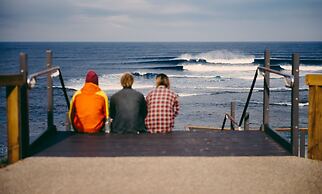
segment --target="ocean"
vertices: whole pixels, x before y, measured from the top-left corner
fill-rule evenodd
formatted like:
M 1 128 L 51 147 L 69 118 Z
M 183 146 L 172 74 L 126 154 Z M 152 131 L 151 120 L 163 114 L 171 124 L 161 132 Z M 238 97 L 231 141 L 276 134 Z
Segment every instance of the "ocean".
M 28 54 L 29 74 L 45 69 L 46 63 L 46 49 L 51 49 L 53 53 L 53 64 L 60 67 L 70 99 L 74 92 L 82 87 L 87 70 L 95 70 L 99 76 L 99 84 L 109 97 L 121 89 L 120 78 L 123 72 L 131 72 L 135 78 L 133 88 L 141 92 L 145 95 L 155 87 L 154 79 L 155 75 L 161 72 L 167 74 L 170 78 L 171 89 L 179 95 L 180 107 L 180 112 L 175 121 L 175 130 L 184 130 L 186 125 L 199 125 L 215 127 L 221 127 L 225 112 L 230 112 L 230 102 L 235 100 L 237 104 L 236 117 L 239 122 L 256 68 L 263 64 L 264 51 L 267 47 L 271 52 L 271 63 L 274 68 L 285 73 L 291 73 L 291 55 L 295 52 L 300 53 L 300 127 L 307 127 L 308 88 L 305 84 L 305 75 L 311 73 L 322 73 L 322 42 L 172 42 L 22 42 L 1 42 L 0 47 L 0 74 L 13 73 L 18 73 L 19 67 L 19 53 L 24 52 Z M 272 127 L 290 127 L 291 95 L 290 89 L 285 87 L 284 80 L 278 76 L 272 75 L 271 84 L 271 90 L 270 123 Z M 39 78 L 36 87 L 29 91 L 30 101 L 30 135 L 33 140 L 46 129 L 47 107 L 46 78 Z M 259 75 L 248 110 L 250 117 L 250 128 L 259 128 L 262 120 L 263 76 Z M 54 122 L 59 130 L 65 130 L 65 124 L 67 108 L 58 78 L 54 78 Z M 6 144 L 6 119 L 5 88 L 1 86 L 0 93 L 0 150 L 3 150 Z

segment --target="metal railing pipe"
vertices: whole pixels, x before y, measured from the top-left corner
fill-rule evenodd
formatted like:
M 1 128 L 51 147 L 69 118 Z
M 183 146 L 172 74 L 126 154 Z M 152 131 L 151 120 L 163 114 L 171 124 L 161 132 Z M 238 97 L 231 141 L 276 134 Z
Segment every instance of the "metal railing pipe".
M 293 77 L 295 76 L 291 75 L 277 71 L 266 67 L 258 67 L 258 68 L 260 71 L 273 73 L 287 78 L 293 79 Z
M 258 70 L 256 69 L 254 77 L 252 83 L 249 94 L 248 95 L 246 103 L 244 107 L 244 108 L 240 121 L 238 126 L 240 127 L 241 126 L 243 121 L 248 108 L 249 103 L 252 95 L 253 91 L 257 78 L 258 74 Z
M 60 67 L 56 66 L 58 67 L 52 67 L 48 69 L 43 70 L 32 74 L 28 77 L 28 81 L 27 81 L 29 88 L 33 88 L 37 81 L 36 81 L 38 77 L 45 76 L 52 76 L 52 75 L 57 73 L 59 77 L 60 83 L 62 87 L 66 104 L 69 111 L 69 105 L 70 107 L 69 101 L 69 97 L 68 97 L 64 82 L 61 70 L 60 71 Z
M 224 120 L 222 126 L 222 130 L 224 130 L 225 125 L 227 118 L 231 121 L 231 123 L 237 127 L 238 127 L 238 130 L 242 130 L 241 129 L 238 125 L 238 124 L 232 116 L 227 113 L 225 113 L 224 118 Z
M 69 97 L 68 97 L 64 82 L 61 70 L 59 69 L 58 68 L 59 73 L 59 77 L 60 81 L 63 91 L 65 99 L 68 109 L 69 110 L 70 108 Z
M 31 86 L 33 82 L 33 80 L 34 82 L 36 78 L 37 80 L 37 77 L 43 76 L 47 75 L 45 76 L 51 75 L 57 72 L 58 71 L 60 71 L 60 68 L 58 67 L 52 67 L 47 69 L 34 73 L 29 75 L 28 77 L 28 81 L 29 87 L 33 87 Z

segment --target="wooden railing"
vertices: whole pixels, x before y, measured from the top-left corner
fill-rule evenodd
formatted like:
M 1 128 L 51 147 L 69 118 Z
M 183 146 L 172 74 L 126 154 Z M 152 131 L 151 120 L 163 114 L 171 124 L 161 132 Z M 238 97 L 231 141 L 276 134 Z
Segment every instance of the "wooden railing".
M 234 110 L 236 108 L 232 108 L 231 115 L 225 113 L 222 129 L 223 130 L 227 119 L 231 120 L 231 129 L 234 129 L 233 125 L 242 130 L 241 126 L 244 121 L 244 128 L 248 128 L 249 115 L 247 112 L 248 107 L 258 75 L 258 72 L 262 72 L 264 77 L 263 89 L 263 118 L 261 128 L 264 131 L 269 135 L 282 146 L 291 153 L 296 156 L 301 155 L 299 156 L 304 157 L 305 155 L 305 131 L 299 129 L 299 54 L 292 54 L 292 74 L 287 74 L 274 70 L 270 68 L 270 51 L 266 48 L 264 55 L 264 67 L 259 66 L 256 70 L 246 102 L 243 111 L 242 115 L 240 119 L 239 124 L 236 123 L 234 115 L 235 115 Z M 291 88 L 292 93 L 291 102 L 291 141 L 288 140 L 277 132 L 276 130 L 272 129 L 269 123 L 270 107 L 269 109 L 270 93 L 270 74 L 275 74 L 284 77 L 286 87 Z M 300 135 L 300 145 L 299 142 L 299 133 Z M 300 148 L 300 154 L 299 153 L 299 146 Z
M 23 53 L 20 54 L 20 73 L 11 75 L 0 75 L 0 86 L 6 87 L 7 114 L 8 152 L 8 164 L 13 163 L 28 156 L 31 149 L 46 137 L 56 131 L 56 126 L 54 125 L 53 102 L 53 79 L 52 75 L 55 74 L 59 75 L 60 81 L 64 94 L 65 99 L 66 101 L 67 109 L 69 109 L 69 100 L 66 91 L 61 71 L 59 67 L 52 67 L 52 51 L 47 49 L 46 54 L 46 69 L 42 71 L 31 74 L 28 78 L 27 54 Z M 36 83 L 37 78 L 41 76 L 47 76 L 47 94 L 48 98 L 47 113 L 47 128 L 43 134 L 41 134 L 31 145 L 29 138 L 29 105 L 28 92 Z
M 28 72 L 27 65 L 27 55 L 21 52 L 20 57 L 20 73 L 11 75 L 0 75 L 0 87 L 6 87 L 7 114 L 7 118 L 8 148 L 8 163 L 13 163 L 28 155 L 29 139 L 29 129 L 28 102 L 28 95 L 27 76 Z

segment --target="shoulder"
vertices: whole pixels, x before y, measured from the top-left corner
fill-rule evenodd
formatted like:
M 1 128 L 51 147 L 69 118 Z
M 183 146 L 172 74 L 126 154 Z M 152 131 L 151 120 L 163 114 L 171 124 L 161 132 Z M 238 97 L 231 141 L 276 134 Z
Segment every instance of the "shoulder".
M 140 97 L 144 97 L 144 95 L 140 92 L 134 89 L 132 89 L 133 93 L 136 93 L 134 94 Z
M 99 91 L 95 93 L 95 94 L 102 97 L 107 100 L 107 96 L 105 92 L 102 90 Z
M 75 92 L 73 96 L 73 98 L 74 98 L 82 93 L 81 90 L 79 90 Z
M 119 91 L 118 91 L 111 96 L 110 99 L 112 101 L 113 101 L 119 97 L 117 96 L 120 96 L 122 92 L 122 90 L 121 90 Z
M 170 89 L 168 89 L 168 92 L 172 97 L 177 98 L 179 97 L 177 93 Z
M 154 90 L 149 91 L 146 97 L 148 98 L 149 97 L 155 94 L 156 93 L 156 89 L 152 89 Z

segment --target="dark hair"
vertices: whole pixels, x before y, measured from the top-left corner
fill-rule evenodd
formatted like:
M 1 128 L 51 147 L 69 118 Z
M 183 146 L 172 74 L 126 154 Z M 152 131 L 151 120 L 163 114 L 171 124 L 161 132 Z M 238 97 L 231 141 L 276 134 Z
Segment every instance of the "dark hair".
M 170 82 L 168 76 L 165 74 L 161 73 L 157 75 L 156 78 L 156 85 L 157 87 L 161 85 L 165 86 L 166 88 L 170 88 Z

